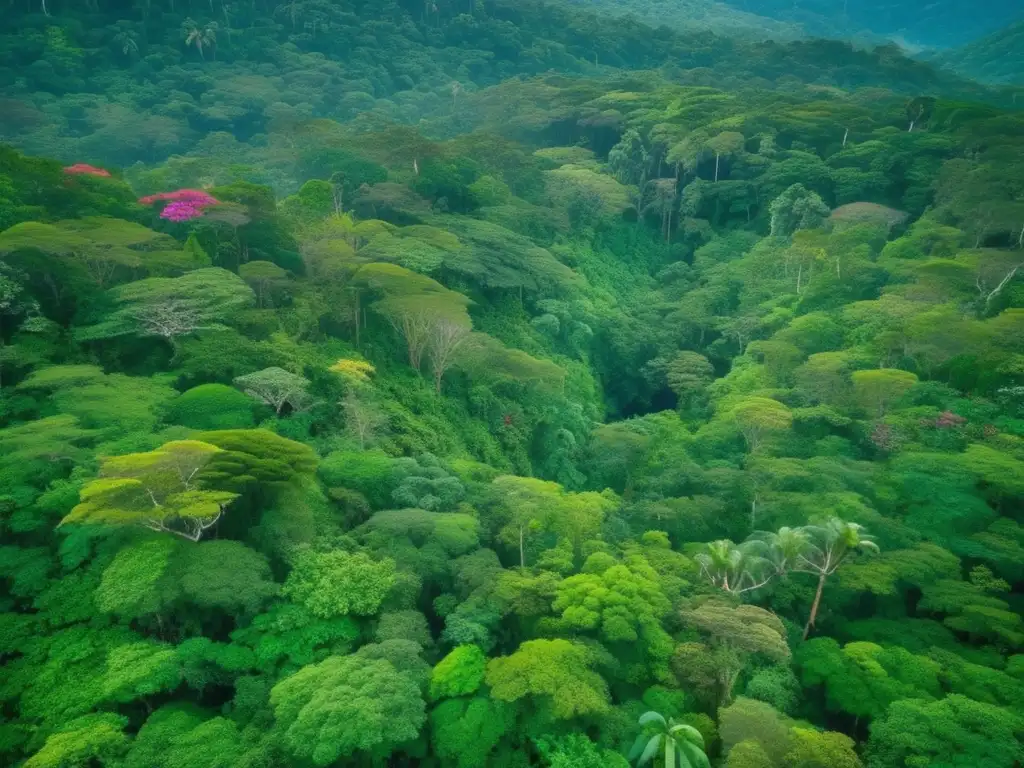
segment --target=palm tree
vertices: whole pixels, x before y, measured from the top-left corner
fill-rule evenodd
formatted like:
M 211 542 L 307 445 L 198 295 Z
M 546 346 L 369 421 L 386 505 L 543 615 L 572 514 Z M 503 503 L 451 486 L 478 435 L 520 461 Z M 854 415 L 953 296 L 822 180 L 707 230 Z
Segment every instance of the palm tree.
M 807 537 L 806 549 L 797 555 L 793 564 L 793 570 L 818 575 L 818 585 L 808 620 L 803 635 L 804 640 L 808 637 L 810 629 L 814 626 L 825 582 L 846 560 L 853 553 L 860 550 L 878 552 L 879 548 L 871 536 L 867 536 L 862 525 L 832 517 L 821 525 L 804 527 L 802 531 Z
M 772 564 L 775 570 L 775 574 L 780 576 L 792 569 L 798 562 L 800 557 L 807 551 L 809 544 L 809 535 L 804 528 L 781 527 L 777 532 L 757 532 L 751 535 L 751 539 L 763 541 L 767 546 L 766 557 Z
M 737 545 L 729 540 L 721 540 L 709 543 L 705 551 L 697 555 L 695 559 L 701 567 L 702 574 L 715 586 L 732 594 L 740 594 L 760 588 L 769 582 L 776 574 L 776 570 L 768 556 L 769 548 L 763 541 L 752 539 Z
M 123 55 L 128 56 L 133 56 L 138 54 L 139 49 L 135 34 L 128 30 L 123 30 L 115 36 L 114 41 L 115 45 L 120 49 Z
M 205 48 L 210 47 L 214 48 L 214 59 L 215 57 L 216 35 L 218 28 L 217 22 L 209 22 L 204 27 L 200 27 L 193 19 L 187 18 L 182 26 L 182 31 L 185 37 L 185 46 L 195 46 L 204 60 L 205 58 Z
M 642 766 L 651 761 L 658 753 L 664 752 L 664 768 L 710 768 L 710 763 L 704 751 L 705 747 L 703 738 L 699 731 L 689 725 L 668 720 L 657 712 L 649 711 L 640 716 L 638 722 L 645 730 L 637 738 L 630 752 L 629 760 L 637 760 L 637 766 Z

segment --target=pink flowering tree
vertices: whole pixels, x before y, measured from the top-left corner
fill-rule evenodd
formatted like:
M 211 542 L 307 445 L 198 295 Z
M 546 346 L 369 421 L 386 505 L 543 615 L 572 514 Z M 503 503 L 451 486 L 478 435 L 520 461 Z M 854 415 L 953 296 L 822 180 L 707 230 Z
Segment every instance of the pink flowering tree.
M 69 166 L 63 168 L 64 173 L 70 175 L 86 175 L 102 177 L 109 177 L 112 175 L 107 170 L 83 163 L 79 163 Z
M 176 222 L 184 222 L 201 217 L 208 208 L 220 204 L 217 200 L 203 190 L 189 189 L 182 189 L 172 192 L 160 193 L 140 198 L 139 203 L 146 205 L 151 205 L 161 201 L 167 203 L 161 212 L 159 217 Z

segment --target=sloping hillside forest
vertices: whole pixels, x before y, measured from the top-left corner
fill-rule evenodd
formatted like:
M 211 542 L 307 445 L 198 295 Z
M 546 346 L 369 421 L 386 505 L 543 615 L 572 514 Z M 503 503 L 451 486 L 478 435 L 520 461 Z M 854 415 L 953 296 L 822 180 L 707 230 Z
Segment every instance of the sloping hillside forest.
M 1020 768 L 1024 760 L 1024 105 L 1022 89 L 985 87 L 904 57 L 897 47 L 691 35 L 532 0 L 242 3 L 14 0 L 0 24 L 0 447 L 0 765 L 28 768 L 310 768 L 314 767 L 549 768 Z
M 942 65 L 950 69 L 986 82 L 1024 83 L 1024 19 L 964 46 L 940 52 L 936 56 L 936 60 Z
M 1016 0 L 991 0 L 982 6 L 969 0 L 929 0 L 925 2 L 909 2 L 905 0 L 720 0 L 725 4 L 742 11 L 801 26 L 807 33 L 830 37 L 848 37 L 851 32 L 866 30 L 878 35 L 896 37 L 916 46 L 939 47 L 962 45 L 999 29 L 1022 18 L 1024 10 Z M 659 0 L 635 0 L 641 3 L 661 2 Z

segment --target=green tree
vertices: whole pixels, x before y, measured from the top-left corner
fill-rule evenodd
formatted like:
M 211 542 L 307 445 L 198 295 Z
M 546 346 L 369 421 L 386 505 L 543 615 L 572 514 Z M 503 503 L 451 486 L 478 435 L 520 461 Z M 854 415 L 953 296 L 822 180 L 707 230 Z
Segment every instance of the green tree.
M 311 761 L 314 765 L 327 766 L 362 751 L 384 749 L 415 738 L 426 719 L 425 705 L 415 680 L 384 659 L 371 659 L 356 654 L 345 656 L 332 656 L 320 663 L 307 666 L 276 684 L 270 692 L 270 701 L 276 720 L 275 728 L 285 748 L 294 758 Z
M 681 351 L 669 363 L 666 372 L 666 377 L 669 388 L 683 401 L 688 401 L 692 403 L 694 398 L 702 392 L 714 377 L 714 369 L 710 362 L 705 356 L 695 352 L 687 351 Z
M 322 553 L 307 552 L 298 556 L 282 590 L 283 594 L 306 607 L 315 616 L 326 619 L 347 615 L 371 615 L 376 613 L 395 581 L 395 563 L 387 558 L 376 563 L 364 553 L 349 554 L 341 550 Z
M 128 719 L 113 713 L 98 713 L 83 716 L 68 723 L 46 738 L 44 745 L 23 764 L 28 768 L 62 768 L 75 765 L 87 765 L 95 760 L 114 761 L 128 749 L 128 739 L 123 731 Z
M 551 609 L 561 615 L 564 625 L 574 630 L 594 632 L 610 648 L 616 649 L 626 678 L 636 682 L 650 678 L 664 680 L 669 677 L 667 664 L 672 648 L 671 638 L 662 627 L 662 620 L 671 607 L 659 584 L 657 573 L 641 558 L 630 558 L 627 563 L 619 564 L 602 554 L 590 556 L 584 565 L 584 573 L 571 576 L 560 583 Z
M 443 765 L 458 768 L 482 768 L 490 763 L 496 757 L 494 753 L 501 740 L 514 726 L 515 706 L 484 696 L 447 699 L 435 707 L 430 714 L 432 744 Z
M 609 706 L 607 686 L 601 676 L 593 670 L 594 661 L 591 651 L 584 646 L 564 639 L 540 639 L 526 641 L 511 655 L 491 659 L 487 664 L 486 681 L 491 689 L 491 696 L 501 701 L 514 702 L 529 696 L 538 699 L 537 706 L 548 708 L 553 718 L 562 719 L 606 712 Z
M 853 389 L 854 395 L 865 410 L 879 417 L 884 416 L 889 408 L 912 387 L 918 382 L 917 375 L 905 371 L 889 369 L 855 371 L 852 375 Z
M 715 154 L 715 168 L 714 183 L 719 181 L 720 160 L 722 155 L 731 156 L 741 151 L 744 147 L 745 141 L 743 134 L 732 131 L 726 131 L 715 136 L 708 140 L 706 144 L 707 148 Z
M 729 704 L 737 680 L 752 658 L 761 657 L 780 663 L 788 661 L 790 656 L 785 629 L 778 617 L 770 612 L 752 605 L 733 605 L 711 601 L 692 609 L 681 611 L 681 619 L 684 625 L 696 630 L 707 644 L 702 649 L 693 643 L 687 644 L 683 653 L 677 653 L 674 665 L 679 676 L 686 680 L 688 674 L 687 663 L 699 655 L 702 666 L 713 671 L 714 684 L 710 699 L 720 705 Z
M 808 538 L 808 546 L 799 556 L 793 569 L 817 575 L 818 581 L 807 624 L 802 635 L 806 639 L 815 623 L 825 583 L 856 551 L 863 550 L 878 552 L 879 548 L 872 538 L 864 533 L 863 526 L 836 518 L 831 518 L 823 524 L 808 526 L 803 529 Z
M 740 594 L 759 589 L 764 586 L 777 575 L 777 570 L 767 555 L 767 550 L 761 541 L 748 541 L 737 545 L 729 540 L 719 540 L 707 544 L 702 552 L 698 553 L 695 558 L 701 569 L 701 573 L 712 585 L 729 593 Z
M 854 749 L 854 741 L 843 733 L 823 732 L 808 728 L 794 727 L 790 733 L 791 746 L 784 759 L 783 764 L 786 768 L 861 768 L 862 764 Z
M 254 303 L 254 294 L 241 278 L 219 267 L 195 270 L 177 278 L 151 278 L 119 286 L 109 291 L 110 302 L 116 307 L 101 323 L 77 329 L 77 337 L 83 341 L 93 341 L 128 335 L 155 336 L 163 338 L 174 344 L 178 338 L 203 330 L 219 329 L 232 314 Z
M 743 766 L 747 764 L 731 758 L 733 751 L 746 744 L 742 750 L 751 760 L 750 765 L 755 766 L 766 761 L 768 765 L 780 765 L 790 746 L 790 732 L 791 721 L 766 703 L 743 697 L 737 697 L 734 702 L 719 711 L 719 728 L 723 750 L 730 758 L 729 765 Z M 750 745 L 756 745 L 759 749 L 753 750 Z
M 952 694 L 938 701 L 904 700 L 894 702 L 885 717 L 872 724 L 867 750 L 867 764 L 869 768 L 880 768 L 896 765 L 927 765 L 939 768 L 967 768 L 971 766 L 984 766 L 994 768 L 1010 768 L 1024 759 L 1024 720 L 1015 712 L 972 700 L 962 695 Z
M 256 297 L 256 306 L 260 308 L 273 306 L 275 295 L 286 281 L 288 277 L 288 272 L 272 262 L 256 260 L 240 265 L 238 272 L 239 276 L 252 288 Z
M 550 768 L 628 768 L 629 762 L 619 753 L 609 749 L 601 749 L 584 734 L 575 733 L 556 739 L 538 741 L 538 748 Z
M 609 168 L 619 181 L 624 184 L 635 185 L 636 190 L 634 203 L 639 222 L 641 211 L 643 207 L 643 200 L 650 172 L 650 154 L 640 134 L 634 129 L 629 129 L 623 135 L 619 142 L 609 151 L 608 160 Z
M 788 236 L 799 230 L 814 229 L 822 225 L 830 215 L 830 210 L 819 195 L 800 184 L 794 184 L 787 189 L 768 206 L 771 217 L 771 235 L 776 236 Z
M 884 715 L 891 703 L 903 699 L 933 699 L 939 696 L 939 665 L 930 659 L 917 656 L 900 647 L 884 648 L 873 643 L 861 642 L 849 643 L 842 647 L 832 638 L 815 638 L 803 644 L 797 652 L 795 660 L 805 686 L 824 685 L 827 708 L 848 712 L 856 717 L 877 718 Z
M 455 648 L 433 668 L 430 685 L 430 694 L 432 699 L 449 698 L 474 694 L 483 683 L 487 659 L 482 650 L 476 645 L 463 645 Z
M 170 404 L 169 419 L 173 422 L 195 429 L 209 430 L 226 429 L 244 429 L 254 426 L 253 403 L 251 399 L 237 390 L 222 384 L 202 384 L 184 392 Z
M 506 521 L 499 534 L 504 540 L 518 547 L 520 569 L 526 567 L 526 551 L 527 537 L 545 528 L 554 509 L 558 504 L 563 490 L 555 483 L 532 478 L 524 478 L 512 476 L 502 476 L 495 479 L 492 484 L 500 500 L 501 510 Z
M 792 413 L 786 406 L 775 400 L 765 397 L 754 396 L 745 398 L 730 408 L 724 416 L 735 424 L 742 434 L 751 453 L 755 453 L 769 436 L 787 430 L 792 424 Z
M 205 59 L 205 50 L 212 49 L 214 60 L 216 56 L 216 35 L 219 25 L 215 22 L 209 22 L 201 26 L 189 17 L 182 23 L 182 33 L 186 47 L 195 47 L 200 54 L 201 58 Z
M 425 354 L 431 355 L 436 383 L 451 364 L 455 353 L 465 340 L 471 325 L 466 308 L 470 301 L 466 296 L 447 289 L 432 279 L 395 265 L 377 263 L 361 268 L 354 281 L 368 286 L 382 293 L 384 297 L 372 304 L 373 310 L 386 319 L 405 341 L 410 366 L 419 371 Z
M 78 523 L 117 525 L 137 525 L 156 531 L 171 533 L 191 541 L 197 541 L 215 525 L 238 494 L 226 491 L 210 489 L 201 472 L 222 449 L 198 440 L 171 441 L 155 451 L 108 458 L 102 464 L 99 477 L 82 487 L 80 503 L 62 520 L 61 524 Z
M 308 391 L 310 383 L 308 379 L 278 367 L 271 367 L 235 378 L 234 384 L 247 394 L 273 408 L 278 417 L 286 405 L 294 412 L 300 412 L 310 407 L 313 401 Z

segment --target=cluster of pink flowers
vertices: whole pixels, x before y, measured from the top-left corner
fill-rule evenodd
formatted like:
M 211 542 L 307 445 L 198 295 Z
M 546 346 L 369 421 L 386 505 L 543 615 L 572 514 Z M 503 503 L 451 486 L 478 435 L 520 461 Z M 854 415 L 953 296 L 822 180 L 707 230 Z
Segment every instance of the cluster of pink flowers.
M 898 445 L 900 441 L 899 436 L 893 427 L 883 422 L 878 422 L 875 425 L 870 438 L 873 444 L 880 450 L 890 452 L 894 450 Z
M 64 173 L 75 175 L 87 175 L 103 177 L 108 177 L 111 175 L 108 170 L 102 169 L 82 162 L 63 168 Z
M 963 417 L 949 411 L 943 411 L 940 415 L 933 423 L 936 428 L 945 429 L 960 427 L 968 421 Z
M 936 419 L 921 419 L 919 422 L 922 427 L 933 427 L 939 429 L 948 429 L 957 428 L 963 426 L 968 421 L 963 417 L 948 410 L 943 412 Z
M 182 189 L 172 192 L 160 193 L 140 198 L 138 202 L 145 205 L 149 205 L 163 200 L 168 203 L 161 212 L 161 218 L 177 222 L 187 221 L 201 216 L 208 207 L 216 205 L 220 202 L 203 190 L 189 189 Z
M 189 202 L 171 202 L 160 212 L 160 217 L 171 221 L 180 222 L 187 221 L 198 217 L 202 215 L 204 208 L 195 203 Z

